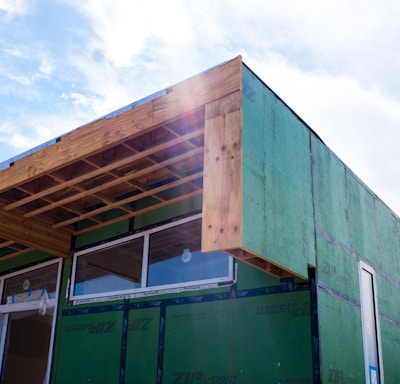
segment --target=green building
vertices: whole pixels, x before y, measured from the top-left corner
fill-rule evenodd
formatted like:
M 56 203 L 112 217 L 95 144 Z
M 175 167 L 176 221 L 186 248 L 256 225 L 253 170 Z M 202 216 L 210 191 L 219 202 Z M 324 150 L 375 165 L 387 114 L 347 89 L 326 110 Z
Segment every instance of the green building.
M 3 164 L 0 174 L 0 199 L 1 383 L 214 384 L 271 383 L 290 384 L 327 383 L 350 384 L 400 383 L 400 317 L 400 262 L 399 219 L 324 143 L 239 57 L 123 108 L 75 130 Z

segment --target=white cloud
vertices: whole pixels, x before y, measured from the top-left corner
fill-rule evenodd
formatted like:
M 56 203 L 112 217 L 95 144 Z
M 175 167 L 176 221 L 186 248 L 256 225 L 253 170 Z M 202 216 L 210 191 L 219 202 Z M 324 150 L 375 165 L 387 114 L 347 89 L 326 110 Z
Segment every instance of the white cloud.
M 48 56 L 44 55 L 41 55 L 40 61 L 38 69 L 38 73 L 40 74 L 40 77 L 47 77 L 54 71 L 54 67 L 53 60 L 51 60 Z
M 64 115 L 61 119 L 57 113 L 51 114 L 39 114 L 33 115 L 31 114 L 19 120 L 11 120 L 1 121 L 0 126 L 0 143 L 5 143 L 9 147 L 13 148 L 15 152 L 13 153 L 20 153 L 26 151 L 44 143 L 76 128 L 80 125 L 79 116 L 69 116 Z M 25 123 L 22 127 L 21 120 Z
M 356 79 L 343 75 L 342 76 L 320 71 L 304 71 L 290 64 L 282 56 L 270 57 L 268 62 L 257 62 L 253 60 L 249 65 L 323 140 L 339 157 L 347 165 L 377 194 L 396 212 L 400 213 L 400 203 L 397 196 L 400 189 L 400 182 L 397 166 L 400 160 L 398 149 L 400 138 L 399 124 L 400 120 L 400 100 L 391 97 L 377 88 L 365 85 Z
M 163 46 L 171 43 L 175 44 L 181 40 L 186 40 L 191 34 L 190 19 L 184 10 L 182 1 L 176 0 L 165 2 L 120 0 L 117 6 L 114 1 L 108 0 L 102 1 L 90 0 L 85 2 L 75 3 L 91 22 L 92 27 L 96 34 L 96 39 L 91 40 L 93 52 L 97 51 L 111 62 L 114 67 L 124 67 L 135 64 L 138 55 L 146 48 L 154 49 L 150 45 Z
M 28 4 L 26 0 L 0 0 L 0 11 L 4 11 L 9 16 L 11 16 L 17 14 L 21 14 L 26 12 L 28 8 Z
M 29 71 L 24 68 L 6 72 L 12 79 L 23 99 L 39 97 L 41 79 L 64 84 L 55 92 L 60 98 L 50 103 L 64 102 L 63 107 L 50 116 L 44 116 L 44 112 L 21 115 L 20 120 L 32 121 L 21 135 L 38 138 L 35 143 L 47 140 L 50 133 L 66 131 L 131 102 L 175 83 L 242 53 L 246 63 L 294 109 L 351 168 L 400 214 L 400 203 L 396 202 L 395 191 L 400 189 L 400 180 L 396 170 L 399 159 L 396 148 L 399 138 L 400 104 L 400 73 L 398 69 L 400 61 L 400 31 L 396 17 L 400 12 L 400 3 L 396 0 L 364 0 L 325 2 L 318 0 L 295 1 L 291 0 L 205 0 L 194 2 L 179 0 L 164 1 L 154 0 L 89 0 L 82 2 L 65 0 L 88 21 L 79 28 L 75 28 L 68 44 L 63 45 L 62 57 L 57 57 L 40 41 L 33 46 L 4 43 L 3 52 L 16 59 L 34 62 Z M 0 0 L 0 9 L 9 12 L 26 12 L 26 2 Z M 1 93 L 9 92 L 15 95 L 17 91 L 8 85 Z M 13 143 L 23 145 L 23 139 L 15 136 Z

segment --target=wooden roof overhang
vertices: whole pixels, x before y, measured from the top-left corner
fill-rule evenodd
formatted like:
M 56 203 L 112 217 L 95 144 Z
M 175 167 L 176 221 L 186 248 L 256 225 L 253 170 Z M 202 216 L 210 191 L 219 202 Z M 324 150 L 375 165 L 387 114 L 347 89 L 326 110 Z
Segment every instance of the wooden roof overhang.
M 71 251 L 71 237 L 163 207 L 202 195 L 202 252 L 224 251 L 262 270 L 279 277 L 291 276 L 290 272 L 271 262 L 263 255 L 259 255 L 244 247 L 243 236 L 242 130 L 242 61 L 241 56 L 182 82 L 141 101 L 130 105 L 62 136 L 53 143 L 16 160 L 0 172 L 0 261 L 38 250 L 59 257 L 68 257 Z
M 176 202 L 201 194 L 203 190 L 204 154 L 204 135 L 207 105 L 221 99 L 218 109 L 232 108 L 232 101 L 225 105 L 223 101 L 227 97 L 234 100 L 235 108 L 240 110 L 241 80 L 241 57 L 233 60 L 171 87 L 146 102 L 132 105 L 95 121 L 62 136 L 54 143 L 15 161 L 7 168 L 0 171 L 0 261 L 26 253 L 32 250 L 40 250 L 59 257 L 69 256 L 72 235 L 98 228 Z M 152 203 L 147 206 L 136 204 L 146 199 Z M 211 114 L 218 113 L 213 106 Z

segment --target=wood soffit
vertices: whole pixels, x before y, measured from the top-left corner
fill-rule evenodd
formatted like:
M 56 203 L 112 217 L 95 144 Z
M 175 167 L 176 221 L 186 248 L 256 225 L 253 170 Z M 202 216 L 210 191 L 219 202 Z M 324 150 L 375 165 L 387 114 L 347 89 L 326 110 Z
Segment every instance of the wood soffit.
M 26 253 L 32 250 L 40 250 L 56 256 L 67 257 L 70 251 L 71 236 L 95 229 L 177 202 L 202 194 L 203 176 L 205 104 L 241 90 L 241 57 L 237 58 L 167 89 L 164 95 L 129 110 L 102 118 L 63 136 L 55 143 L 16 161 L 12 166 L 0 171 L 0 261 Z

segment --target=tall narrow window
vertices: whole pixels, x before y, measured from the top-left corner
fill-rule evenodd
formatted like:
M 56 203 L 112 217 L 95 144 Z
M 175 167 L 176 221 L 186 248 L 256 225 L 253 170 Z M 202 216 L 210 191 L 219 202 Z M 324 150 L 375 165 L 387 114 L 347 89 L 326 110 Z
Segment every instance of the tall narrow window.
M 373 269 L 364 263 L 360 263 L 360 277 L 361 299 L 362 320 L 363 328 L 364 350 L 365 361 L 366 369 L 367 383 L 372 384 L 380 384 L 382 381 L 382 376 L 380 360 L 381 359 L 379 330 L 377 312 L 374 275 Z

